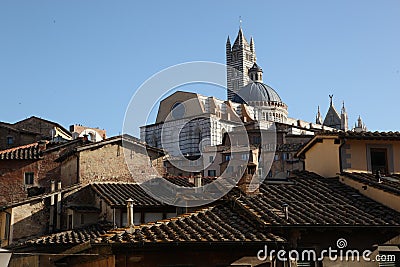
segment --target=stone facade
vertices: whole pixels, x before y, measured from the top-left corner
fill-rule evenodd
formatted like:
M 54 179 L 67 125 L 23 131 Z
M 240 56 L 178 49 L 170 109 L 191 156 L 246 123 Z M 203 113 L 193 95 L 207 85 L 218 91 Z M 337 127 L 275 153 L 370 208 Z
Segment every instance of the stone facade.
M 1 150 L 28 144 L 41 140 L 64 141 L 72 139 L 71 133 L 61 125 L 57 123 L 47 120 L 33 116 L 32 117 L 22 120 L 12 124 L 3 122 L 0 122 L 0 150 Z
M 7 149 L 23 145 L 32 143 L 41 139 L 41 138 L 40 134 L 32 132 L 20 130 L 9 124 L 4 123 L 0 123 L 0 150 Z
M 46 233 L 48 229 L 49 219 L 49 209 L 47 208 L 45 202 L 47 201 L 40 198 L 36 199 L 4 210 L 0 212 L 0 226 L 1 246 L 6 246 L 17 240 L 37 235 Z M 5 225 L 10 222 L 9 226 Z M 7 220 L 7 215 L 9 217 Z

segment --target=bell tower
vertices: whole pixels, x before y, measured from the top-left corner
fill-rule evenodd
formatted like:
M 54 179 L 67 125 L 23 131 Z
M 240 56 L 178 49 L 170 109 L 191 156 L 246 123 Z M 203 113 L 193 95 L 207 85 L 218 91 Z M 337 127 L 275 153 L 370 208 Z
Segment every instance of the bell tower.
M 227 76 L 227 96 L 228 100 L 232 100 L 235 94 L 239 89 L 248 84 L 250 80 L 248 74 L 249 69 L 253 66 L 256 61 L 255 47 L 253 37 L 250 41 L 250 45 L 247 41 L 244 36 L 241 26 L 240 25 L 239 31 L 233 46 L 231 46 L 229 35 L 226 44 L 226 54 Z

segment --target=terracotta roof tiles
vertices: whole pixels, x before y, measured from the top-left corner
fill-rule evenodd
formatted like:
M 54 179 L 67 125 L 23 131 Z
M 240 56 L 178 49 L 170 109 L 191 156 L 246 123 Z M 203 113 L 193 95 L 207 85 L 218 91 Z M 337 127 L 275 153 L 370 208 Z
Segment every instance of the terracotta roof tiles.
M 0 151 L 0 160 L 32 160 L 39 159 L 40 155 L 39 146 L 37 142 L 30 144 L 12 148 Z
M 283 239 L 277 236 L 255 228 L 252 224 L 232 209 L 226 206 L 217 205 L 200 211 L 165 220 L 155 223 L 138 226 L 134 227 L 131 232 L 129 229 L 118 229 L 109 231 L 107 234 L 95 239 L 94 243 L 115 243 L 142 244 L 146 243 L 150 244 L 174 242 L 186 243 L 201 242 L 207 243 L 212 242 L 285 242 Z
M 286 183 L 262 184 L 260 188 L 260 194 L 252 197 L 242 197 L 236 201 L 242 209 L 247 210 L 249 214 L 261 221 L 266 225 L 277 226 L 298 226 L 303 225 L 328 227 L 333 226 L 400 226 L 400 213 L 384 206 L 362 195 L 356 190 L 339 182 L 338 178 L 323 178 L 313 173 L 305 172 L 298 172 L 295 178 L 291 179 L 294 183 L 290 184 Z M 284 203 L 288 205 L 288 219 L 286 219 L 283 207 Z

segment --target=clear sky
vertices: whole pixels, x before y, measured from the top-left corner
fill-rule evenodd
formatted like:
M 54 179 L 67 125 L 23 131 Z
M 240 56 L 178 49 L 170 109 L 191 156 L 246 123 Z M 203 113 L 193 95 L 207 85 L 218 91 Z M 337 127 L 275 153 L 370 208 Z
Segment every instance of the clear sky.
M 225 63 L 225 43 L 228 35 L 235 40 L 241 15 L 243 22 L 242 26 L 246 37 L 254 36 L 258 63 L 264 69 L 264 82 L 274 88 L 289 107 L 289 116 L 314 122 L 318 104 L 324 116 L 329 106 L 329 94 L 333 94 L 335 107 L 339 110 L 344 99 L 352 125 L 360 114 L 370 130 L 400 130 L 399 98 L 400 94 L 400 0 L 369 1 L 365 0 L 309 1 L 117 1 L 86 0 L 60 1 L 33 1 L 1 0 L 0 5 L 0 121 L 13 122 L 33 115 L 56 121 L 65 126 L 76 123 L 106 129 L 109 136 L 120 133 L 126 107 L 135 90 L 152 75 L 167 67 L 180 63 L 198 60 Z M 220 98 L 226 97 L 219 92 L 216 96 Z

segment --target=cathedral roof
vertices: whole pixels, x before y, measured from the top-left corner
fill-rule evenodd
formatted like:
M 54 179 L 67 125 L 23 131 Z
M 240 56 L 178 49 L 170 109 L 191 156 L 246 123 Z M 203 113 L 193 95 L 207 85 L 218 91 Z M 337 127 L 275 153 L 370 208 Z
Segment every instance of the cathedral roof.
M 323 125 L 330 126 L 330 127 L 334 127 L 338 124 L 340 128 L 341 122 L 341 120 L 339 115 L 337 111 L 333 105 L 332 104 L 329 108 L 324 120 Z
M 276 102 L 278 102 L 282 103 L 282 101 L 280 97 L 276 91 L 267 85 L 261 82 L 252 82 L 247 85 L 239 90 L 238 94 L 234 96 L 233 101 L 233 102 L 240 103 L 247 103 L 257 101 Z

